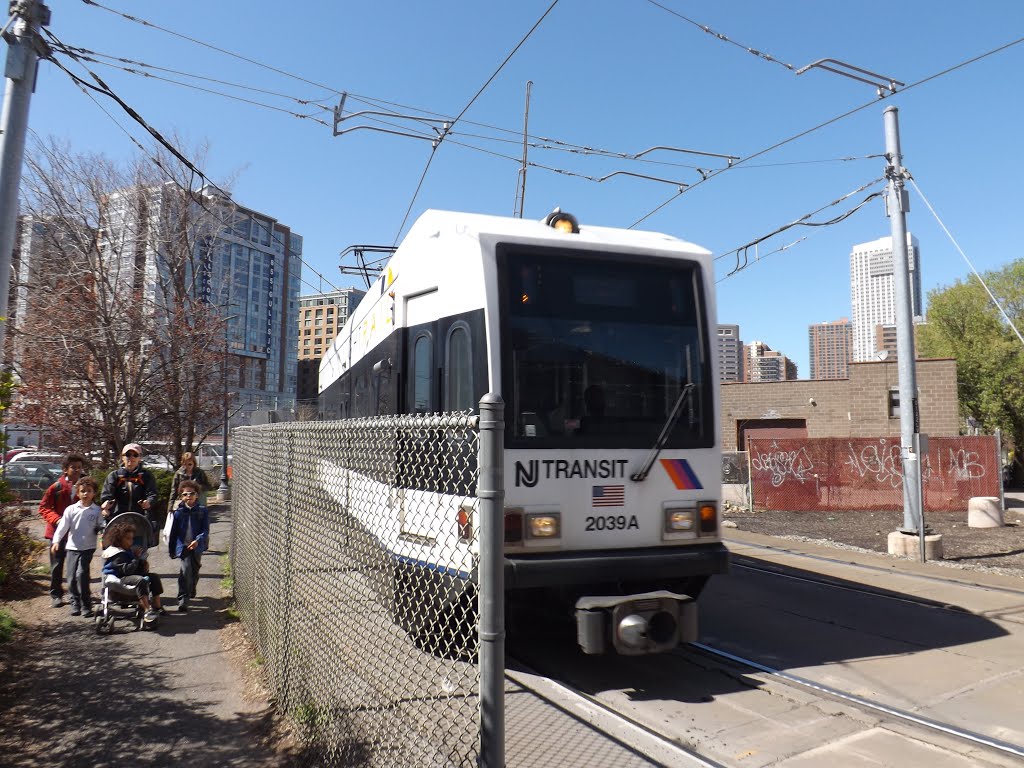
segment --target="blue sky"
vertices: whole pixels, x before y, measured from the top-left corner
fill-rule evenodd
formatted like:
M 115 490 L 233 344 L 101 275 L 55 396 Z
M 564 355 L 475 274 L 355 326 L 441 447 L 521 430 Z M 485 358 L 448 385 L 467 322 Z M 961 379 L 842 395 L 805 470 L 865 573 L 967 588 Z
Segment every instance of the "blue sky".
M 358 282 L 338 272 L 338 252 L 354 243 L 391 244 L 426 207 L 510 215 L 514 208 L 526 81 L 533 80 L 529 130 L 534 144 L 564 143 L 631 155 L 658 145 L 748 157 L 863 105 L 870 106 L 694 186 L 637 225 L 701 244 L 720 256 L 882 177 L 884 144 L 883 108 L 899 106 L 905 166 L 979 270 L 995 269 L 1022 255 L 1024 153 L 1021 149 L 1024 43 L 882 100 L 867 85 L 817 69 L 798 76 L 777 61 L 798 68 L 827 56 L 912 84 L 1024 36 L 1024 3 L 1014 0 L 880 2 L 657 0 L 561 0 L 469 109 L 435 154 L 406 224 L 401 225 L 432 150 L 429 142 L 364 129 L 333 138 L 330 115 L 315 105 L 333 106 L 347 90 L 346 112 L 388 102 L 444 115 L 458 116 L 552 1 L 414 3 L 410 0 L 284 4 L 253 0 L 104 1 L 102 5 L 316 83 L 287 77 L 76 0 L 51 1 L 51 31 L 66 45 L 308 100 L 309 104 L 154 70 L 146 71 L 279 107 L 284 113 L 99 65 L 87 64 L 156 129 L 185 137 L 186 146 L 209 142 L 205 173 L 230 187 L 239 203 L 275 216 L 305 237 L 304 293 Z M 797 361 L 801 378 L 808 375 L 807 325 L 850 315 L 849 254 L 851 245 L 890 234 L 882 203 L 876 199 L 839 225 L 789 230 L 760 245 L 761 260 L 729 278 L 735 257 L 717 261 L 719 322 L 739 323 L 744 341 L 760 339 Z M 661 151 L 646 155 L 646 162 L 532 146 L 526 187 L 525 216 L 539 219 L 557 205 L 591 224 L 628 227 L 677 194 L 677 186 L 619 174 L 601 183 L 591 180 L 622 170 L 695 185 L 706 171 L 723 167 L 716 158 Z M 119 127 L 54 66 L 43 62 L 29 118 L 33 132 L 69 139 L 76 149 L 127 158 L 135 149 Z M 908 227 L 920 240 L 925 291 L 962 279 L 969 269 L 913 189 Z M 137 137 L 144 134 L 114 103 L 97 96 L 108 112 Z M 877 185 L 814 217 L 819 222 L 849 210 Z M 424 124 L 390 119 L 390 123 L 420 130 Z M 328 126 L 286 113 L 313 114 Z M 750 54 L 746 47 L 770 54 L 776 62 Z M 708 26 L 728 43 L 690 23 Z

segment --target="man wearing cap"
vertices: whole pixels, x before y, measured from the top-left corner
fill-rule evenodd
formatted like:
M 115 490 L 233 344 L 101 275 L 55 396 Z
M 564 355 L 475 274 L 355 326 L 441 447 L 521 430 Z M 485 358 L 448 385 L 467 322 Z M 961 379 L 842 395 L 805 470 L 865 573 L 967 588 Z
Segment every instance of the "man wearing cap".
M 122 453 L 123 466 L 109 474 L 106 479 L 101 493 L 100 500 L 104 518 L 108 521 L 120 514 L 128 512 L 136 512 L 145 516 L 155 528 L 155 517 L 157 494 L 156 478 L 141 464 L 142 450 L 139 444 L 131 443 L 124 446 Z

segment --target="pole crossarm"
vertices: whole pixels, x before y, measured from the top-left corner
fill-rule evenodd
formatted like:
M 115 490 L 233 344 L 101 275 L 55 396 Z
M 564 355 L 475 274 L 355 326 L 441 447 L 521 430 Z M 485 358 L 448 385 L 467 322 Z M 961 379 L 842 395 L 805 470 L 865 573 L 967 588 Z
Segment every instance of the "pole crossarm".
M 809 64 L 797 70 L 795 74 L 800 75 L 814 68 L 821 69 L 853 79 L 876 87 L 880 97 L 884 96 L 883 89 L 895 94 L 897 87 L 903 87 L 905 83 L 890 77 L 867 70 L 833 58 L 823 58 Z

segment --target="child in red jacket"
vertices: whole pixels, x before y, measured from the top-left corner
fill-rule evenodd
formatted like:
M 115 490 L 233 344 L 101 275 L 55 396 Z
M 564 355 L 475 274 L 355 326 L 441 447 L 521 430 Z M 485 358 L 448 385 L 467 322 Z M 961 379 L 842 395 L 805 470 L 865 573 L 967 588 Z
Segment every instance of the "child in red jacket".
M 66 553 L 64 540 L 58 540 L 57 550 L 53 552 L 53 537 L 64 510 L 76 501 L 75 486 L 83 472 L 86 461 L 83 456 L 76 454 L 67 454 L 62 461 L 62 476 L 45 490 L 39 506 L 39 514 L 46 523 L 44 536 L 49 542 L 48 547 L 50 567 L 50 583 L 49 592 L 53 607 L 57 608 L 63 606 L 63 594 L 64 568 Z

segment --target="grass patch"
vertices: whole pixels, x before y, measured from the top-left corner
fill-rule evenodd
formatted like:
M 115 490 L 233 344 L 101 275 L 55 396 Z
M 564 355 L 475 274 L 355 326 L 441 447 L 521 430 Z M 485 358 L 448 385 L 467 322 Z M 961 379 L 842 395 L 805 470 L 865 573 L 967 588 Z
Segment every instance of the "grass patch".
M 221 556 L 221 568 L 222 574 L 221 585 L 222 589 L 231 594 L 233 594 L 233 579 L 230 560 L 229 553 L 226 553 Z
M 0 610 L 0 642 L 6 643 L 12 639 L 15 630 L 20 626 L 16 620 L 6 611 Z

